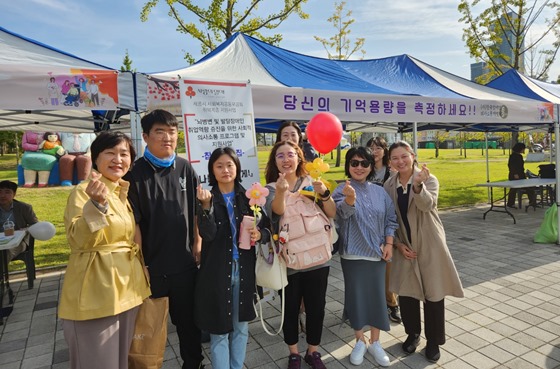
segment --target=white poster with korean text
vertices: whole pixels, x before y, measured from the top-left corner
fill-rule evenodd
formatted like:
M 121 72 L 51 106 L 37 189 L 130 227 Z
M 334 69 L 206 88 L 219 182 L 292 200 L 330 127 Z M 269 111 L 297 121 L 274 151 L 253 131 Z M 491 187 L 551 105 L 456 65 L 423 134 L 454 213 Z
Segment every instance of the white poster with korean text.
M 186 154 L 187 158 L 191 163 L 198 174 L 200 181 L 204 187 L 209 188 L 208 181 L 208 161 L 212 152 L 217 148 L 224 147 L 230 147 L 236 151 L 241 163 L 241 180 L 244 187 L 249 188 L 253 182 L 260 182 L 257 152 L 257 146 L 251 90 L 249 82 L 229 82 L 187 79 L 180 81 L 181 106 L 184 125 Z

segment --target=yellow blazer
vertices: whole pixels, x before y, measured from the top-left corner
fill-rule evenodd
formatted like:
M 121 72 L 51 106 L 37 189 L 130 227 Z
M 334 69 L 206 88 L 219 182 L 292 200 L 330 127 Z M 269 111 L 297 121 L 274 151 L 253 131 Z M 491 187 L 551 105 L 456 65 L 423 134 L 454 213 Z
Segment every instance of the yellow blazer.
M 129 183 L 123 180 L 116 184 L 102 176 L 101 180 L 109 188 L 108 207 L 106 215 L 96 208 L 85 191 L 89 181 L 81 182 L 70 194 L 64 216 L 64 221 L 68 240 L 71 250 L 59 304 L 59 318 L 71 320 L 87 320 L 116 315 L 139 305 L 151 294 L 148 282 L 143 270 L 143 259 L 140 246 L 134 243 L 135 223 L 133 213 L 127 198 Z

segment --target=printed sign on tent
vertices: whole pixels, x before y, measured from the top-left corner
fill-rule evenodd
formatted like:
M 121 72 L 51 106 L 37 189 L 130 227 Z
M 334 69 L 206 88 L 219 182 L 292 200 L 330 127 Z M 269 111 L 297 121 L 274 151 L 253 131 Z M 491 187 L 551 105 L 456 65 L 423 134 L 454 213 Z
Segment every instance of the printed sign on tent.
M 212 152 L 218 147 L 230 147 L 236 151 L 241 163 L 241 181 L 246 189 L 254 182 L 260 182 L 258 163 L 256 138 L 251 90 L 249 83 L 243 82 L 222 82 L 190 79 L 180 81 L 181 104 L 185 133 L 185 142 L 187 158 L 196 170 L 203 185 L 208 188 L 208 161 Z

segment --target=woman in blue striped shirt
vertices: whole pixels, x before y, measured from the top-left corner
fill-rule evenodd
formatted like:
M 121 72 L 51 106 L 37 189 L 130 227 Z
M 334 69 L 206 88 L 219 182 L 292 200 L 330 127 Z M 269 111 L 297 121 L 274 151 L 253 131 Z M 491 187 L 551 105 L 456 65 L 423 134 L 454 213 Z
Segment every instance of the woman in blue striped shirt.
M 379 342 L 380 330 L 388 331 L 390 327 L 385 302 L 385 276 L 386 262 L 391 260 L 393 249 L 393 238 L 397 225 L 394 204 L 383 188 L 371 182 L 371 178 L 374 174 L 372 166 L 374 161 L 370 148 L 358 147 L 349 150 L 346 155 L 345 172 L 350 179 L 338 186 L 333 195 L 337 208 L 337 219 L 341 244 L 340 253 L 345 285 L 344 317 L 349 319 L 351 327 L 355 330 L 356 343 L 349 360 L 354 365 L 361 365 L 366 349 L 380 366 L 389 366 L 390 360 Z M 364 329 L 370 329 L 369 345 L 365 340 Z

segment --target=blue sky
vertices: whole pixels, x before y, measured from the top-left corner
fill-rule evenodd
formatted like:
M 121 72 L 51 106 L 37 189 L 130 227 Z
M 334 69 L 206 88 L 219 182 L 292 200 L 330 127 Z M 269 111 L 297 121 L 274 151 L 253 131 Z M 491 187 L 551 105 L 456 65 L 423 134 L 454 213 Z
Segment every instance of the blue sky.
M 183 56 L 187 50 L 198 59 L 201 55 L 198 43 L 188 36 L 177 32 L 175 22 L 167 14 L 167 8 L 164 0 L 153 10 L 147 22 L 140 22 L 140 13 L 144 0 L 0 0 L 0 25 L 6 29 L 91 61 L 113 68 L 120 68 L 126 49 L 133 61 L 133 67 L 139 71 L 148 73 L 172 70 L 187 66 Z M 429 64 L 465 78 L 470 78 L 470 63 L 475 62 L 467 55 L 462 36 L 462 25 L 458 21 L 457 0 L 347 0 L 346 9 L 353 11 L 352 17 L 356 20 L 352 27 L 351 37 L 365 37 L 366 58 L 380 58 L 402 54 L 408 54 Z M 335 0 L 309 0 L 304 9 L 311 17 L 306 21 L 294 16 L 273 32 L 283 34 L 284 38 L 280 46 L 293 51 L 320 57 L 327 57 L 323 47 L 313 36 L 328 38 L 335 33 L 335 28 L 326 19 L 333 14 Z M 279 0 L 268 0 L 263 4 L 275 11 Z M 558 61 L 549 76 L 556 77 L 560 72 Z M 248 2 L 241 0 L 241 4 Z

